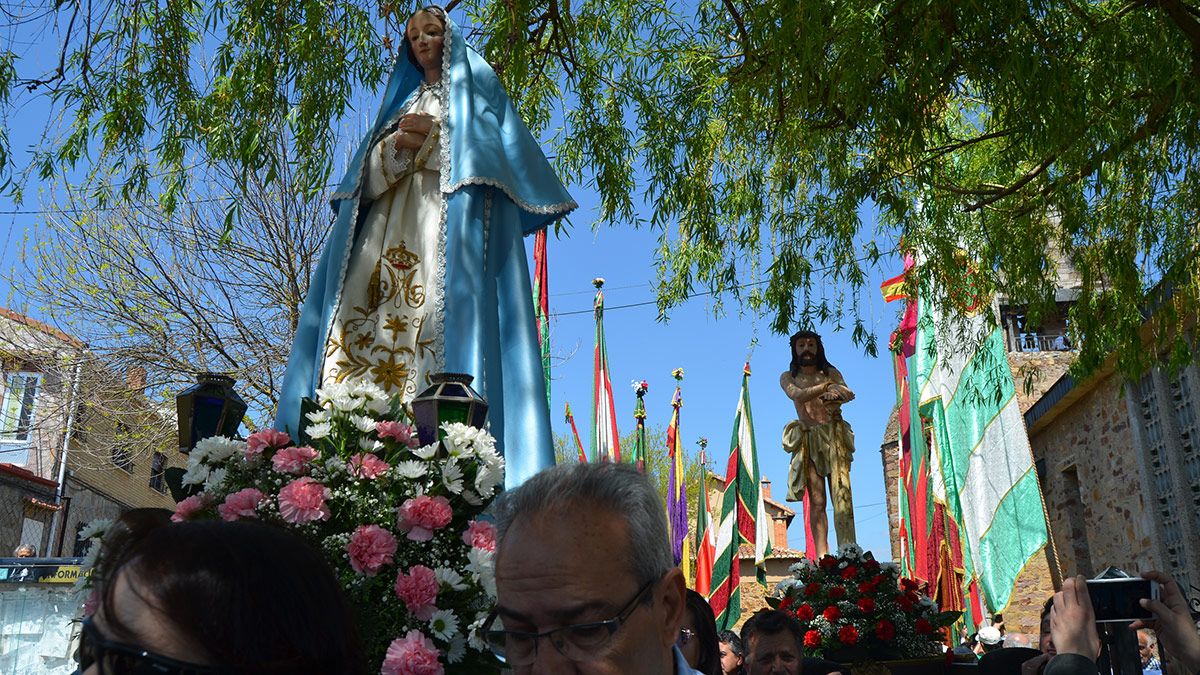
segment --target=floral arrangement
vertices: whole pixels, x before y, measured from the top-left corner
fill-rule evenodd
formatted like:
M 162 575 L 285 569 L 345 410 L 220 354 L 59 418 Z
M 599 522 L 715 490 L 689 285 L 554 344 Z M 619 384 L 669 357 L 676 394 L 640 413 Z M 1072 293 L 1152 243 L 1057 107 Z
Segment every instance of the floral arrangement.
M 921 591 L 915 581 L 900 577 L 896 566 L 877 562 L 872 554 L 855 545 L 846 545 L 834 555 L 826 555 L 816 562 L 806 558 L 791 567 L 792 577 L 777 585 L 776 606 L 795 617 L 803 627 L 805 653 L 845 662 L 928 657 L 941 655 L 943 631 L 960 617 L 960 612 L 941 612 L 935 602 Z
M 422 447 L 401 406 L 372 383 L 356 382 L 317 390 L 319 409 L 307 414 L 306 445 L 275 429 L 256 432 L 244 441 L 218 437 L 202 440 L 190 453 L 183 482 L 195 492 L 178 503 L 173 521 L 218 517 L 227 521 L 251 518 L 272 522 L 297 532 L 321 548 L 337 572 L 356 610 L 368 655 L 384 675 L 432 675 L 482 672 L 496 665 L 478 631 L 494 604 L 494 526 L 478 518 L 502 483 L 504 464 L 489 433 L 461 424 L 445 424 L 443 441 Z

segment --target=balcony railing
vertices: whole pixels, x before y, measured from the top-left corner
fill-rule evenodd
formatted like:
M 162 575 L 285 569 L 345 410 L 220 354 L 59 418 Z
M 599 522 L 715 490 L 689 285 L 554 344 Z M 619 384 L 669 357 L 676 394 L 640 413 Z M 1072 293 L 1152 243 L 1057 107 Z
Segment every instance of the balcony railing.
M 1059 334 L 1019 333 L 1015 337 L 1011 346 L 1011 351 L 1022 352 L 1061 352 L 1072 351 L 1074 348 L 1068 338 L 1064 335 Z

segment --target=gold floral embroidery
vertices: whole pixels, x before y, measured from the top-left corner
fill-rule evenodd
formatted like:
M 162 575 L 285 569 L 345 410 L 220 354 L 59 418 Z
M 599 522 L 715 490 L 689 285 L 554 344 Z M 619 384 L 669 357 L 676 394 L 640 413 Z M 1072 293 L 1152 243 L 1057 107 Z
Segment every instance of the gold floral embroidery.
M 403 241 L 384 252 L 374 269 L 362 303 L 352 305 L 349 315 L 342 324 L 340 334 L 335 330 L 327 345 L 326 357 L 334 360 L 329 373 L 338 383 L 350 378 L 368 377 L 386 390 L 412 397 L 417 391 L 417 360 L 435 356 L 434 339 L 423 337 L 426 294 L 424 286 L 416 282 L 422 260 L 420 256 L 406 247 Z

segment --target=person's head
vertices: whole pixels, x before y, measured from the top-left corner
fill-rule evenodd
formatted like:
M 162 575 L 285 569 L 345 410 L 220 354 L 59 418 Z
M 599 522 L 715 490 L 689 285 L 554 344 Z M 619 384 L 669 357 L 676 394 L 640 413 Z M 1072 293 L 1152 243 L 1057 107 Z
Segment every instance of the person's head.
M 814 367 L 824 373 L 831 365 L 827 359 L 820 335 L 812 331 L 802 330 L 793 334 L 790 339 L 792 357 L 789 369 L 791 375 L 795 376 L 802 367 Z
M 741 639 L 735 632 L 726 630 L 719 633 L 719 651 L 723 675 L 739 675 L 743 674 L 744 651 Z
M 686 589 L 686 611 L 678 645 L 686 660 L 692 668 L 706 675 L 721 675 L 720 654 L 715 619 L 710 605 L 704 597 L 692 589 Z
M 36 548 L 29 544 L 21 544 L 14 549 L 14 556 L 18 558 L 36 557 L 37 553 Z
M 446 14 L 442 8 L 437 6 L 429 6 L 415 12 L 409 19 L 405 28 L 405 35 L 409 50 L 409 57 L 422 71 L 428 73 L 432 72 L 440 74 L 442 67 L 444 42 L 446 29 Z
M 983 626 L 978 632 L 978 640 L 982 650 L 985 653 L 997 650 L 1003 647 L 1003 637 L 999 629 L 994 626 Z
M 493 506 L 498 536 L 495 563 L 498 608 L 487 635 L 494 652 L 503 655 L 515 673 L 645 674 L 669 672 L 684 613 L 685 587 L 681 571 L 673 564 L 663 502 L 647 477 L 626 463 L 562 464 L 539 473 L 518 488 L 503 493 Z M 553 635 L 531 639 L 526 634 L 556 631 Z
M 1038 649 L 1044 653 L 1053 655 L 1057 653 L 1052 640 L 1051 629 L 1051 611 L 1053 607 L 1053 595 L 1044 604 L 1040 616 Z
M 1156 656 L 1156 642 L 1154 634 L 1149 629 L 1139 629 L 1137 632 L 1138 645 L 1139 653 L 1142 665 L 1148 664 L 1151 658 Z
M 747 675 L 800 675 L 803 668 L 802 652 L 803 644 L 803 631 L 798 621 L 788 613 L 778 610 L 763 609 L 758 611 L 744 624 L 741 632 L 742 642 L 746 651 L 745 666 Z
M 132 529 L 124 522 L 105 539 L 96 571 L 97 595 L 96 612 L 85 623 L 79 652 L 82 675 L 105 675 L 138 671 L 139 665 L 209 666 L 235 673 L 359 673 L 365 668 L 347 603 L 335 576 L 320 554 L 295 536 L 283 530 L 255 522 L 200 521 L 149 526 L 149 518 L 138 517 Z

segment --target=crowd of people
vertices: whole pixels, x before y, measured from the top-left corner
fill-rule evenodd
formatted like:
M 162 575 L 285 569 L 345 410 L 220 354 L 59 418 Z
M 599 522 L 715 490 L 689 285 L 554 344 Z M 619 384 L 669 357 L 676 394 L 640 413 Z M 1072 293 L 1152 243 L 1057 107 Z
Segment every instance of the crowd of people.
M 482 630 L 493 654 L 513 673 L 612 675 L 822 675 L 842 672 L 838 664 L 804 656 L 802 626 L 788 612 L 766 609 L 751 615 L 738 633 L 717 630 L 711 608 L 702 596 L 686 588 L 682 571 L 673 564 L 662 501 L 647 477 L 629 465 L 615 464 L 565 464 L 541 472 L 520 487 L 502 494 L 492 508 L 498 533 L 496 556 L 497 607 Z M 168 511 L 137 508 L 124 514 L 106 535 L 94 573 L 95 603 L 83 624 L 79 658 L 82 675 L 130 673 L 362 673 L 366 667 L 351 612 L 336 578 L 321 554 L 288 532 L 255 522 L 170 522 Z M 1101 645 L 1083 578 L 1070 578 L 1044 607 L 1038 657 L 1019 664 L 1020 672 L 1050 675 L 1094 675 Z M 1156 645 L 1169 655 L 1176 675 L 1200 673 L 1200 639 L 1181 591 L 1167 576 L 1152 571 L 1143 575 L 1162 584 L 1161 599 L 1142 601 L 1156 620 L 1136 622 L 1147 664 Z M 987 652 L 1000 642 L 990 629 L 976 636 Z

